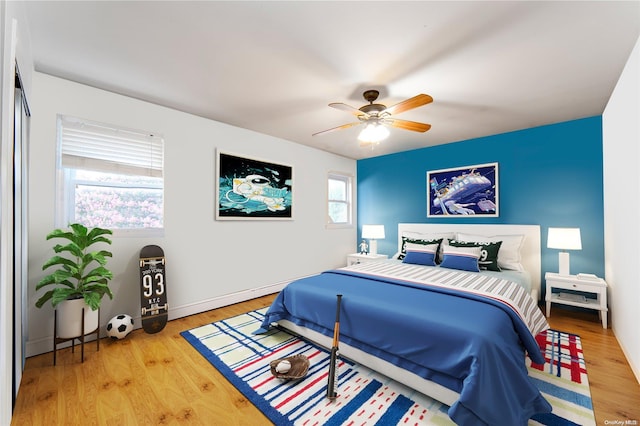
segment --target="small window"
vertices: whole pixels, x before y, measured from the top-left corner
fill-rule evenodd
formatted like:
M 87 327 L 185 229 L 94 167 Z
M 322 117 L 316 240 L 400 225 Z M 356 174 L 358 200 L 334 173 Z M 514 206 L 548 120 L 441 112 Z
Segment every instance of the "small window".
M 90 227 L 96 226 L 120 231 L 145 230 L 145 235 L 150 231 L 163 229 L 163 137 L 147 132 L 125 129 L 66 116 L 58 116 L 58 169 L 57 226 L 64 227 L 71 223 L 78 222 Z
M 328 224 L 333 225 L 352 225 L 352 177 L 347 175 L 338 173 L 329 173 L 328 178 Z

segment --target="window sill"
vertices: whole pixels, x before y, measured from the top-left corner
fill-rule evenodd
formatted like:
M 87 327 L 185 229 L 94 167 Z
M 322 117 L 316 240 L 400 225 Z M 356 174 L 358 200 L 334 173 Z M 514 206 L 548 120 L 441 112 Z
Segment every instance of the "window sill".
M 142 228 L 138 229 L 113 229 L 113 238 L 159 238 L 164 237 L 165 233 L 164 228 Z

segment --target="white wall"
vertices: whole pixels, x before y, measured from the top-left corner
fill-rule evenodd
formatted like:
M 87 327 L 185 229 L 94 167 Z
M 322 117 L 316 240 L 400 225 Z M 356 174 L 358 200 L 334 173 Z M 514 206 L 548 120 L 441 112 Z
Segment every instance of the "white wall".
M 638 171 L 640 164 L 640 57 L 639 38 L 603 114 L 605 251 L 605 277 L 609 287 L 609 305 L 611 312 L 611 326 L 627 358 L 636 377 L 640 383 L 640 337 L 637 312 L 640 301 L 640 284 L 638 280 L 638 265 L 640 265 L 640 253 L 637 243 L 640 239 L 640 177 Z
M 14 78 L 16 62 L 21 72 L 27 100 L 30 96 L 31 78 L 33 66 L 28 27 L 25 16 L 24 4 L 17 2 L 0 1 L 0 92 L 1 96 L 0 109 L 0 259 L 0 412 L 0 424 L 10 424 L 12 409 L 12 381 L 14 345 L 13 338 L 13 323 L 14 313 L 12 304 L 14 299 L 13 282 L 13 218 L 12 214 L 13 204 L 13 124 L 14 118 L 13 109 L 15 82 Z M 21 376 L 17 374 L 18 385 Z
M 356 229 L 325 229 L 327 178 L 328 171 L 340 171 L 356 175 L 356 161 L 297 144 L 43 74 L 35 72 L 33 80 L 31 145 L 29 270 L 30 292 L 30 335 L 27 353 L 33 354 L 51 350 L 53 330 L 53 311 L 49 305 L 39 310 L 33 305 L 42 292 L 34 293 L 35 285 L 43 275 L 40 267 L 52 254 L 51 245 L 44 236 L 54 228 L 55 159 L 56 153 L 56 114 L 63 114 L 163 134 L 165 142 L 165 234 L 163 238 L 114 237 L 110 250 L 115 254 L 109 265 L 115 276 L 112 285 L 114 300 L 104 299 L 101 312 L 103 326 L 114 315 L 125 312 L 139 319 L 139 274 L 137 262 L 140 248 L 147 244 L 158 244 L 164 248 L 167 258 L 167 290 L 171 319 L 277 291 L 289 280 L 346 264 L 346 254 L 355 250 Z M 215 157 L 216 148 L 239 154 L 293 166 L 294 221 L 214 221 Z

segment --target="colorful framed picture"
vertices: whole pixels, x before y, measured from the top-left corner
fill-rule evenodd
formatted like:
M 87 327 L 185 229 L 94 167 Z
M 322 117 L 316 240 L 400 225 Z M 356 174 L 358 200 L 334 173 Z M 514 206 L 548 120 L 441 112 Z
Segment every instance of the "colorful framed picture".
M 293 220 L 293 168 L 290 166 L 224 152 L 217 150 L 216 155 L 216 168 L 217 172 L 216 187 L 216 207 L 215 216 L 217 220 Z
M 489 163 L 427 172 L 427 217 L 499 217 L 498 179 L 498 163 Z

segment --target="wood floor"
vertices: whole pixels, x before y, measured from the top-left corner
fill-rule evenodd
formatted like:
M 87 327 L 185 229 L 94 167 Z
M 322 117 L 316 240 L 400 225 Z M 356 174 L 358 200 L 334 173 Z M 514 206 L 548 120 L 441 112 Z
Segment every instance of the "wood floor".
M 182 331 L 269 305 L 275 296 L 272 295 L 169 322 L 161 333 L 150 335 L 138 329 L 121 342 L 102 338 L 99 352 L 94 341 L 85 346 L 85 361 L 81 364 L 79 349 L 72 354 L 70 348 L 58 351 L 57 367 L 52 366 L 52 353 L 31 357 L 27 361 L 12 420 L 12 425 L 134 425 L 190 424 L 197 425 L 270 425 L 269 421 L 231 385 L 196 351 L 178 334 Z M 597 425 L 640 425 L 640 388 L 611 330 L 603 330 L 596 314 L 569 311 L 554 307 L 549 322 L 553 328 L 581 335 L 587 368 Z

